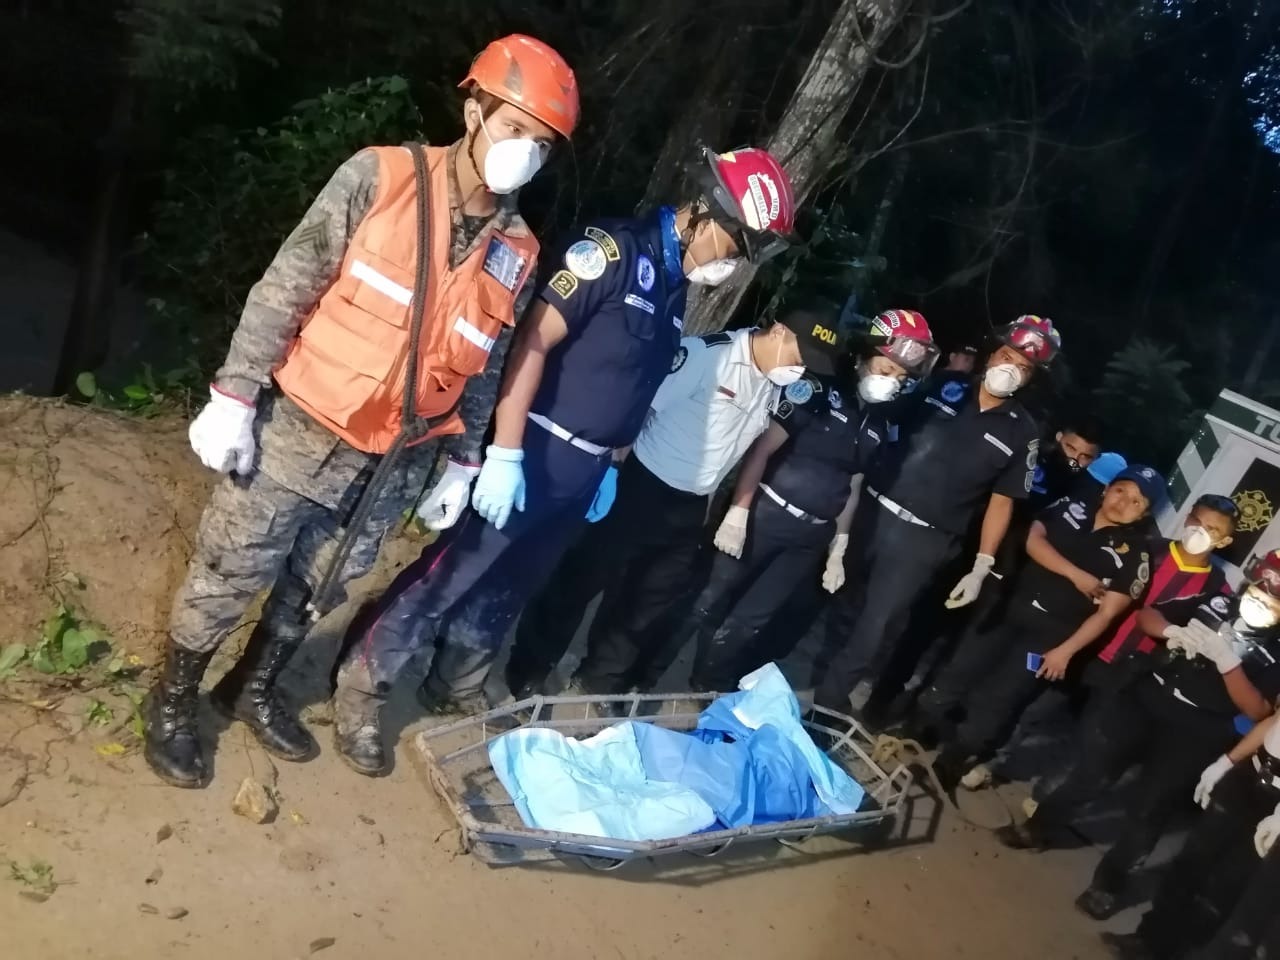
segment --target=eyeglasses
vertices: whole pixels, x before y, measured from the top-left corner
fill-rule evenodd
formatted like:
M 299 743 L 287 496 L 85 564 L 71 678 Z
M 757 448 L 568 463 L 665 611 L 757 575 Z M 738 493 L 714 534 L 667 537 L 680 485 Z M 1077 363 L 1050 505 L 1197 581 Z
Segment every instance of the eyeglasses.
M 1230 498 L 1222 495 L 1206 494 L 1197 499 L 1195 505 L 1209 509 L 1235 520 L 1239 518 L 1239 509 L 1235 502 Z

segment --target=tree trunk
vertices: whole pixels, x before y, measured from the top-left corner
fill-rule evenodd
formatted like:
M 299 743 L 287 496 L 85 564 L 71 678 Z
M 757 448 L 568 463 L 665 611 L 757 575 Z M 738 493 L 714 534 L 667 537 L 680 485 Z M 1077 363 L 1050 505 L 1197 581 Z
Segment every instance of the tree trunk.
M 128 206 L 128 161 L 136 98 L 136 82 L 128 76 L 121 78 L 108 129 L 103 139 L 101 163 L 89 232 L 77 275 L 76 285 L 51 392 L 57 396 L 71 392 L 76 378 L 82 372 L 96 368 L 105 360 L 110 342 L 111 302 L 118 285 L 123 220 Z
M 874 56 L 900 21 L 911 0 L 844 0 L 792 97 L 778 127 L 766 146 L 784 165 L 792 181 L 797 203 L 802 203 L 827 172 L 838 148 L 836 135 L 860 85 L 870 69 Z M 719 330 L 728 322 L 754 276 L 757 268 L 744 263 L 723 286 L 693 291 L 683 329 L 687 335 Z
M 894 155 L 890 174 L 867 236 L 865 247 L 861 259 L 864 265 L 859 268 L 854 285 L 854 292 L 860 305 L 871 285 L 873 277 L 877 270 L 876 263 L 880 261 L 880 253 L 896 202 L 902 191 L 910 161 L 910 154 L 906 151 L 899 151 Z
M 724 143 L 728 121 L 735 115 L 746 75 L 742 67 L 750 48 L 751 32 L 739 26 L 728 36 L 721 51 L 712 61 L 694 95 L 688 98 L 686 108 L 668 135 L 651 176 L 640 208 L 645 210 L 669 201 L 683 177 L 683 165 L 692 159 L 695 147 L 700 142 L 717 149 L 727 149 L 733 145 Z

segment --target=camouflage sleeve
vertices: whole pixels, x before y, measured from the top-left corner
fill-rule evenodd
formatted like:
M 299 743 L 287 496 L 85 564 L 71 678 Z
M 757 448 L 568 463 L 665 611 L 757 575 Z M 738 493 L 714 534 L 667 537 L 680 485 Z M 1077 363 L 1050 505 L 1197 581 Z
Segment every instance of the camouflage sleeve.
M 338 274 L 351 237 L 368 210 L 376 193 L 378 162 L 373 151 L 361 151 L 341 165 L 319 194 L 296 228 L 283 243 L 261 279 L 251 289 L 223 366 L 216 372 L 215 385 L 224 392 L 255 403 L 260 390 L 270 387 L 273 370 L 282 362 L 303 321 Z

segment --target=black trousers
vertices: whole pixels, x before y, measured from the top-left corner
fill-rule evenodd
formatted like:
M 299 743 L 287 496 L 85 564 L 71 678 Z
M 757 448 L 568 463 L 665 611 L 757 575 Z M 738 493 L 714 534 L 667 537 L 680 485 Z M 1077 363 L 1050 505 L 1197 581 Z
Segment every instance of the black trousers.
M 1002 658 L 1017 639 L 1002 619 L 983 617 L 967 626 L 949 660 L 937 672 L 918 699 L 916 707 L 921 720 L 928 725 L 943 731 L 952 713 L 964 705 L 969 695 L 999 667 Z M 1007 616 L 1008 606 L 1004 599 L 994 597 L 986 603 L 986 613 L 993 613 L 997 608 Z M 984 603 L 985 587 L 978 603 Z
M 583 665 L 594 690 L 618 693 L 630 687 L 630 672 L 649 632 L 657 628 L 664 613 L 697 589 L 696 560 L 704 534 L 707 498 L 669 487 L 632 456 L 621 467 L 616 501 L 606 518 L 590 527 L 563 559 L 543 590 L 526 606 L 519 624 L 505 676 L 513 693 L 539 689 L 566 653 L 595 595 L 605 593 L 591 627 L 588 656 Z
M 1162 960 L 1191 956 L 1204 960 L 1253 960 L 1280 957 L 1280 928 L 1277 898 L 1280 894 L 1280 844 L 1264 860 L 1258 857 L 1253 840 L 1257 822 L 1272 813 L 1280 799 L 1280 791 L 1261 783 L 1250 759 L 1238 765 L 1223 778 L 1214 791 L 1210 809 L 1200 817 L 1179 856 L 1170 867 L 1157 892 L 1151 909 L 1143 917 L 1137 930 L 1153 954 Z
M 965 716 L 944 750 L 961 761 L 970 758 L 985 761 L 1013 730 L 1024 711 L 1043 695 L 1057 686 L 1076 683 L 1079 669 L 1075 664 L 1067 679 L 1055 682 L 1038 678 L 1027 666 L 1027 653 L 1043 653 L 1056 646 L 1072 634 L 1079 625 L 1065 622 L 1033 606 L 1028 598 L 1012 598 L 1006 609 L 1006 619 L 978 635 L 971 649 L 960 651 L 950 666 L 950 680 L 942 685 L 945 699 L 955 696 L 954 703 L 963 703 Z M 929 705 L 937 704 L 941 698 L 930 698 Z
M 828 605 L 825 639 L 814 665 L 813 680 L 819 705 L 847 712 L 851 693 L 861 680 L 870 679 L 876 667 L 888 657 L 907 626 L 914 604 L 959 548 L 960 537 L 933 527 L 916 525 L 896 517 L 867 494 L 857 508 L 845 560 L 846 583 Z
M 1235 735 L 1230 720 L 1207 713 L 1171 697 L 1149 673 L 1133 679 L 1086 720 L 1073 764 L 1060 784 L 1041 801 L 1028 826 L 1048 840 L 1060 835 L 1084 806 L 1111 788 L 1130 767 L 1141 767 L 1141 775 L 1128 806 L 1120 839 L 1106 852 L 1095 871 L 1092 886 L 1114 893 L 1122 892 L 1132 871 L 1150 854 L 1178 810 L 1188 807 L 1201 771 L 1234 743 Z
M 696 690 L 718 691 L 735 690 L 740 677 L 773 658 L 770 651 L 762 647 L 761 632 L 794 593 L 804 578 L 814 576 L 835 529 L 832 522 L 816 523 L 793 516 L 762 493 L 753 504 L 742 557 L 738 560 L 716 550 L 708 582 L 694 602 L 693 616 L 696 653 L 690 687 Z

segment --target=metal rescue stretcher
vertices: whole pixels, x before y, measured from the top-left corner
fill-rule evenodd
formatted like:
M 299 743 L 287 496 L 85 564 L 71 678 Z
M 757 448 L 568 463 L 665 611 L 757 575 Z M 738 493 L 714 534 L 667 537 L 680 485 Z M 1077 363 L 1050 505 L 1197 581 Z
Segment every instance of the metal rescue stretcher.
M 665 840 L 633 841 L 535 829 L 527 826 L 489 764 L 488 743 L 518 727 L 546 727 L 574 737 L 586 737 L 623 720 L 652 723 L 675 730 L 694 729 L 700 710 L 720 694 L 676 694 L 603 696 L 536 696 L 458 721 L 416 732 L 411 736 L 410 755 L 419 770 L 458 822 L 462 849 L 493 865 L 528 863 L 571 856 L 596 870 L 612 870 L 632 860 L 685 852 L 708 858 L 743 843 L 772 839 L 789 846 L 817 835 L 866 829 L 867 840 L 887 834 L 900 813 L 912 783 L 912 774 L 899 760 L 891 761 L 892 769 L 873 760 L 873 738 L 851 717 L 816 706 L 802 706 L 802 723 L 817 745 L 867 791 L 861 809 L 854 813 L 706 831 Z M 627 717 L 592 717 L 592 705 L 603 701 L 622 705 Z

